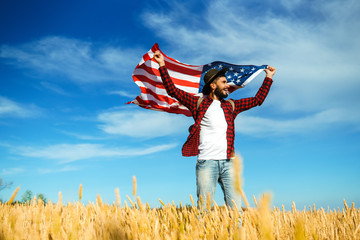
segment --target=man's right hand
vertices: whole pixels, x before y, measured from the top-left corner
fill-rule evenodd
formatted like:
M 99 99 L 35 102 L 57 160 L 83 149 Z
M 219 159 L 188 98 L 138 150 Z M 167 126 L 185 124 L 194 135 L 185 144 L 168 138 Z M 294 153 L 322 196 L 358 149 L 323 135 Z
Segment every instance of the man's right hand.
M 160 67 L 165 66 L 165 63 L 164 58 L 160 51 L 158 49 L 156 52 L 155 50 L 154 57 L 155 61 L 159 64 Z

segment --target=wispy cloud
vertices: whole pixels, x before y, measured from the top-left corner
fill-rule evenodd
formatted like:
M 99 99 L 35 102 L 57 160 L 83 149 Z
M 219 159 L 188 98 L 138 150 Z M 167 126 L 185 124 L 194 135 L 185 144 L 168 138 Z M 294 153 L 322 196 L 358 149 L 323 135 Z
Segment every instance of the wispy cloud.
M 1 173 L 0 174 L 0 175 L 4 176 L 5 175 L 14 175 L 25 172 L 25 169 L 23 168 L 5 168 L 7 169 L 2 169 Z
M 348 112 L 346 109 L 330 109 L 321 112 L 300 117 L 293 119 L 274 119 L 264 118 L 247 115 L 237 118 L 236 123 L 237 126 L 236 131 L 243 134 L 254 136 L 266 137 L 293 134 L 301 135 L 304 134 L 316 134 L 324 131 L 328 131 L 341 124 L 351 126 L 356 130 L 360 130 L 359 122 L 360 118 L 359 113 Z
M 93 136 L 84 134 L 80 134 L 75 132 L 66 131 L 62 130 L 60 130 L 60 132 L 66 135 L 75 137 L 76 138 L 82 140 L 89 140 L 93 141 L 104 140 L 111 138 L 108 136 Z
M 55 168 L 40 168 L 37 170 L 39 174 L 44 174 L 57 173 L 66 172 L 77 171 L 81 168 L 73 166 L 72 166 L 63 166 L 65 167 L 57 168 L 59 167 Z
M 76 161 L 80 160 L 98 158 L 111 158 L 122 157 L 141 156 L 155 153 L 168 150 L 173 148 L 178 144 L 164 144 L 155 146 L 147 147 L 138 147 L 134 148 L 128 147 L 114 148 L 116 147 L 107 147 L 101 144 L 89 144 L 62 144 L 52 145 L 44 147 L 14 147 L 12 151 L 18 155 L 29 157 L 47 159 L 54 160 L 62 164 Z
M 128 48 L 123 49 L 115 47 L 102 45 L 86 41 L 56 36 L 51 37 L 46 37 L 37 41 L 26 43 L 22 45 L 14 46 L 4 45 L 0 46 L 0 58 L 7 60 L 7 62 L 19 68 L 26 68 L 34 70 L 38 72 L 55 75 L 63 76 L 79 84 L 90 83 L 94 83 L 108 81 L 128 81 L 131 77 L 131 73 L 138 62 L 140 57 L 137 50 Z M 125 75 L 130 77 L 121 79 Z
M 149 10 L 143 14 L 144 24 L 155 30 L 159 37 L 163 38 L 169 43 L 165 52 L 169 55 L 189 64 L 202 64 L 215 60 L 222 60 L 242 64 L 268 64 L 273 65 L 278 69 L 274 79 L 274 84 L 266 103 L 276 107 L 272 108 L 277 114 L 285 117 L 285 123 L 297 124 L 305 123 L 311 113 L 317 118 L 325 113 L 340 109 L 344 112 L 355 116 L 352 121 L 356 130 L 360 127 L 359 108 L 354 107 L 360 100 L 360 82 L 358 78 L 360 71 L 358 66 L 360 51 L 360 33 L 358 29 L 360 22 L 360 2 L 351 0 L 339 1 L 317 1 L 310 5 L 308 1 L 284 1 L 279 2 L 269 1 L 262 1 L 258 11 L 247 11 L 247 7 L 255 8 L 253 3 L 234 4 L 233 1 L 210 1 L 204 11 L 203 20 L 199 26 L 188 25 L 185 20 L 190 14 L 186 7 L 177 5 L 171 11 L 165 12 Z M 348 123 L 348 114 L 335 115 L 327 114 L 328 121 L 322 123 L 331 126 L 332 122 Z M 289 112 L 302 115 L 299 120 L 286 119 Z M 244 91 L 250 89 L 256 93 L 255 83 L 248 86 Z M 284 128 L 282 132 L 286 132 L 291 128 L 286 128 L 287 124 L 283 124 L 278 126 Z M 270 121 L 278 122 L 276 118 Z
M 115 95 L 117 95 L 132 99 L 134 99 L 137 95 L 129 93 L 129 92 L 119 90 L 117 91 L 112 91 L 108 92 L 108 94 Z
M 24 104 L 16 102 L 5 97 L 0 96 L 0 118 L 3 117 L 16 117 L 23 118 L 36 117 L 42 114 L 40 113 L 42 112 L 40 108 L 33 104 Z
M 169 136 L 174 134 L 178 134 L 182 132 L 186 132 L 188 128 L 192 123 L 192 119 L 183 116 L 161 112 L 152 111 L 139 109 L 135 111 L 132 107 L 132 111 L 128 110 L 117 110 L 104 112 L 98 115 L 98 120 L 102 123 L 97 126 L 108 134 L 121 135 L 132 137 L 138 137 L 151 138 L 165 136 Z
M 56 85 L 56 84 L 44 81 L 39 83 L 41 84 L 40 85 L 44 88 L 49 90 L 57 94 L 65 96 L 71 96 L 71 95 L 59 86 Z

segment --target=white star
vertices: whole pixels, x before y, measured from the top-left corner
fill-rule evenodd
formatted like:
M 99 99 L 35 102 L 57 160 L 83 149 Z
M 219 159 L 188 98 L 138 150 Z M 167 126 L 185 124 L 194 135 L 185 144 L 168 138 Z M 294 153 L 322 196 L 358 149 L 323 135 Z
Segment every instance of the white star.
M 254 67 L 250 70 L 254 71 L 256 69 Z
M 244 72 L 244 69 L 243 68 L 239 71 Z
M 218 67 L 221 69 L 224 67 L 220 64 Z
M 231 68 L 228 70 L 233 71 L 234 70 L 233 67 L 229 67 Z
M 236 72 L 235 71 L 234 76 L 238 76 L 238 73 Z
M 227 75 L 227 79 L 231 79 L 231 78 L 230 74 L 228 77 Z

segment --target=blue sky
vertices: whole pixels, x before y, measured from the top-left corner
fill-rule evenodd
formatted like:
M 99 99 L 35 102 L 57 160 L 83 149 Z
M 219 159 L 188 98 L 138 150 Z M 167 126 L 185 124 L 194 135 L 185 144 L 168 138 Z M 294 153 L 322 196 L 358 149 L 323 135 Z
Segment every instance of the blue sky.
M 360 3 L 354 0 L 336 1 L 271 1 L 125 1 L 114 0 L 102 1 L 23 1 L 13 0 L 0 3 L 0 149 L 0 177 L 7 182 L 13 181 L 12 187 L 1 191 L 0 198 L 6 201 L 17 186 L 21 187 L 17 200 L 28 189 L 35 193 L 42 193 L 56 203 L 60 190 L 65 202 L 78 200 L 79 184 L 83 185 L 83 202 L 95 201 L 97 193 L 108 203 L 115 201 L 114 188 L 119 188 L 123 205 L 127 195 L 132 196 L 132 175 L 137 177 L 137 192 L 143 201 L 155 207 L 161 204 L 157 201 L 190 203 L 189 195 L 196 196 L 195 173 L 196 158 L 181 157 L 181 147 L 186 139 L 188 126 L 192 124 L 192 119 L 184 116 L 147 110 L 126 103 L 136 97 L 140 91 L 132 79 L 132 72 L 142 56 L 156 42 L 167 55 L 188 64 L 199 65 L 218 60 L 239 64 L 271 65 L 277 68 L 273 86 L 264 104 L 239 115 L 236 121 L 235 149 L 243 158 L 244 191 L 253 207 L 252 196 L 260 197 L 263 192 L 271 192 L 274 206 L 290 206 L 293 200 L 299 209 L 311 205 L 334 208 L 343 207 L 343 199 L 360 204 L 360 119 L 359 96 L 360 16 Z M 233 92 L 231 98 L 253 97 L 266 74 L 261 74 L 243 89 Z M 223 205 L 221 189 L 218 187 L 215 200 Z

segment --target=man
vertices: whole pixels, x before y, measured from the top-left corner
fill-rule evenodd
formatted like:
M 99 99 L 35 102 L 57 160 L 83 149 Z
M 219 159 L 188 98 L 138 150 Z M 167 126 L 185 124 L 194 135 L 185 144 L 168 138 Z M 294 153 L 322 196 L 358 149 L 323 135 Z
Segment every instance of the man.
M 234 121 L 237 115 L 241 112 L 262 104 L 266 97 L 272 84 L 272 78 L 275 73 L 275 68 L 270 66 L 265 70 L 266 76 L 262 84 L 255 97 L 245 98 L 238 100 L 224 100 L 228 95 L 228 90 L 229 86 L 225 76 L 227 69 L 218 70 L 216 69 L 211 69 L 205 74 L 204 79 L 205 85 L 202 90 L 204 97 L 199 100 L 200 96 L 195 96 L 179 89 L 174 85 L 166 69 L 164 58 L 159 50 L 154 53 L 154 59 L 159 65 L 159 69 L 164 86 L 168 94 L 176 99 L 190 110 L 195 120 L 194 126 L 190 129 L 190 133 L 182 149 L 183 156 L 198 156 L 196 167 L 196 177 L 198 204 L 205 204 L 210 193 L 211 203 L 214 197 L 217 183 L 219 183 L 224 194 L 224 199 L 227 206 L 234 207 L 233 200 L 240 209 L 240 198 L 234 194 L 233 179 L 233 171 L 231 158 L 234 156 L 234 139 L 235 135 L 234 126 Z

